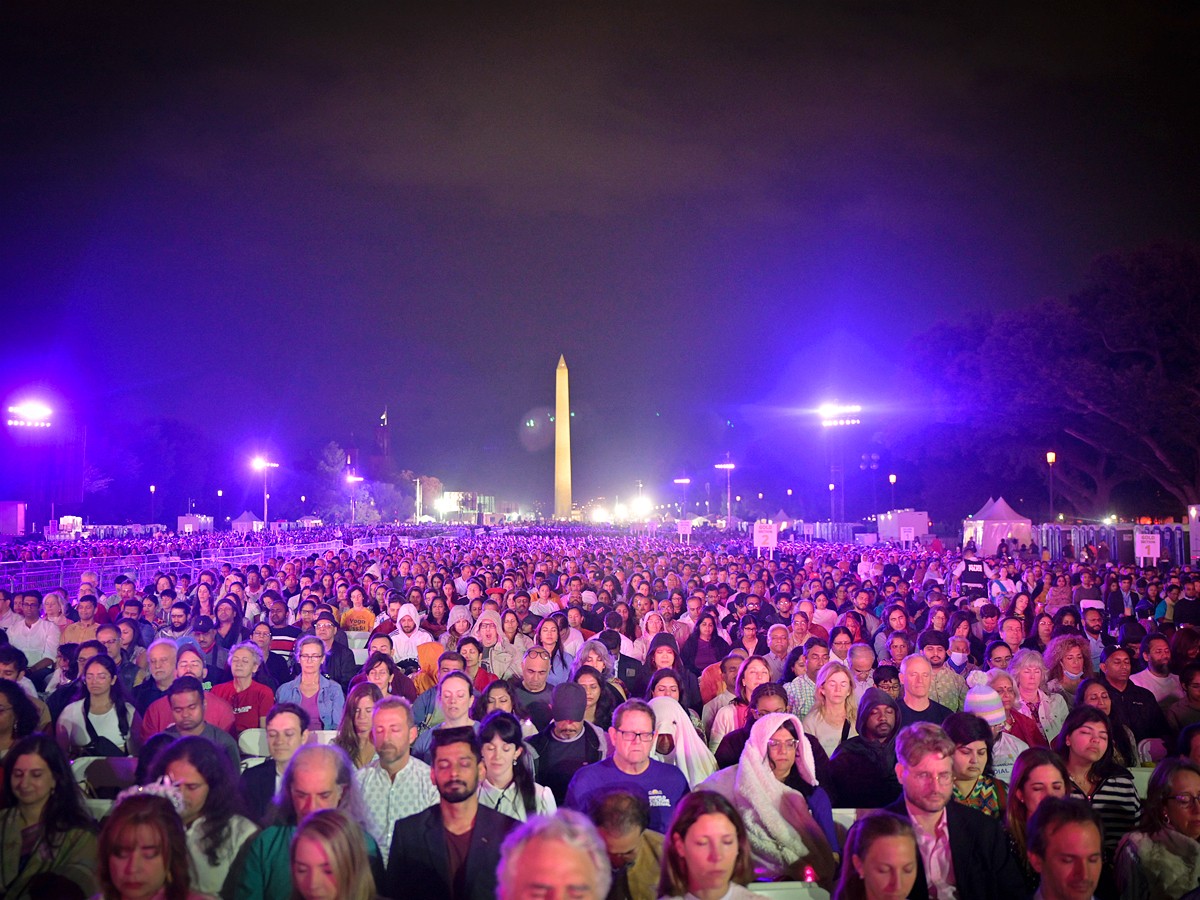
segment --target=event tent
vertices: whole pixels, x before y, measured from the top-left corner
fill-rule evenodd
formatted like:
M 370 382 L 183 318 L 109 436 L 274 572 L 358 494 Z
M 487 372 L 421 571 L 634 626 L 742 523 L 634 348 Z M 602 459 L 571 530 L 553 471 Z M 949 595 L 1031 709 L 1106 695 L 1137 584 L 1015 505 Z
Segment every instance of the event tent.
M 973 542 L 982 557 L 994 554 L 1002 539 L 1015 539 L 1021 544 L 1030 544 L 1032 537 L 1032 523 L 1030 519 L 1019 514 L 1001 497 L 984 505 L 975 515 L 963 521 L 963 543 Z

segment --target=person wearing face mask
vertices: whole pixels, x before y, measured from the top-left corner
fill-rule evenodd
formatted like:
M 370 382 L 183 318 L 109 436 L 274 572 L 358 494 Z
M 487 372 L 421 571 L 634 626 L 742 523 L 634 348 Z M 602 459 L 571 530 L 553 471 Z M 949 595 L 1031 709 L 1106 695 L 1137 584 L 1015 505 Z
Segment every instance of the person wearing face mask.
M 1047 693 L 1056 693 L 1062 696 L 1070 708 L 1073 704 L 1075 695 L 1082 682 L 1095 676 L 1091 662 L 1090 647 L 1086 638 L 1076 633 L 1054 637 L 1049 643 L 1044 654 L 1044 660 L 1049 673 L 1045 689 Z
M 965 681 L 972 672 L 978 671 L 979 667 L 970 661 L 970 642 L 968 637 L 953 634 L 949 639 L 949 652 L 946 667 L 960 676 Z

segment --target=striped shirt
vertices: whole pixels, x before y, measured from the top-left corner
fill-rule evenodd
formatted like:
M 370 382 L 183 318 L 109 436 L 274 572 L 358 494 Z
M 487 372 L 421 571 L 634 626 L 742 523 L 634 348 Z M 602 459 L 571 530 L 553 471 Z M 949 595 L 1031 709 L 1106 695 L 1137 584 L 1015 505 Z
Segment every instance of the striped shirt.
M 1141 803 L 1136 786 L 1128 770 L 1119 767 L 1113 774 L 1104 779 L 1089 799 L 1075 783 L 1070 781 L 1070 796 L 1088 800 L 1102 821 L 1104 829 L 1104 855 L 1111 860 L 1122 837 L 1137 827 L 1141 811 Z

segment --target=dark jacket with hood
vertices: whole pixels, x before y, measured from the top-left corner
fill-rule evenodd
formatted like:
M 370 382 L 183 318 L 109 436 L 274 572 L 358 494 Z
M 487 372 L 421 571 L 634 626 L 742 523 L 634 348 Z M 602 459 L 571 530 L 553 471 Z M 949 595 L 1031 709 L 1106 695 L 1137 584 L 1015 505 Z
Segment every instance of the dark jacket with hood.
M 900 710 L 898 702 L 888 693 L 878 688 L 870 688 L 864 693 L 860 702 L 856 725 L 858 734 L 840 744 L 830 760 L 828 781 L 822 782 L 830 795 L 835 808 L 882 808 L 896 800 L 901 795 L 901 788 L 895 774 L 896 754 L 895 745 L 896 733 L 900 726 Z M 896 712 L 896 727 L 889 738 L 881 743 L 870 740 L 864 736 L 864 727 L 872 709 L 879 705 L 888 705 Z
M 648 647 L 646 658 L 631 690 L 630 697 L 644 698 L 655 670 L 653 660 L 654 653 L 659 647 L 666 646 L 673 651 L 675 658 L 672 668 L 679 674 L 681 691 L 680 704 L 686 709 L 690 709 L 699 714 L 702 708 L 700 687 L 696 676 L 682 664 L 679 648 L 675 636 L 665 631 L 654 635 Z

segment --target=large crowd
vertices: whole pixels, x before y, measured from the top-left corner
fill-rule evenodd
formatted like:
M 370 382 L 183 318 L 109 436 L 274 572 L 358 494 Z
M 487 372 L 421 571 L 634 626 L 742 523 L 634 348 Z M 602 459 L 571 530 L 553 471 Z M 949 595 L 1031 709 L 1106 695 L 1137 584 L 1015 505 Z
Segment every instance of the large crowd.
M 745 899 L 764 881 L 814 882 L 838 898 L 1200 898 L 1200 572 L 1183 560 L 1143 567 L 1090 557 L 1050 560 L 1033 548 L 1004 543 L 986 558 L 974 549 L 786 543 L 767 556 L 729 535 L 685 545 L 651 537 L 575 528 L 454 535 L 411 546 L 266 559 L 263 563 L 103 584 L 95 572 L 54 591 L 0 592 L 0 896 L 274 900 L 533 897 Z

